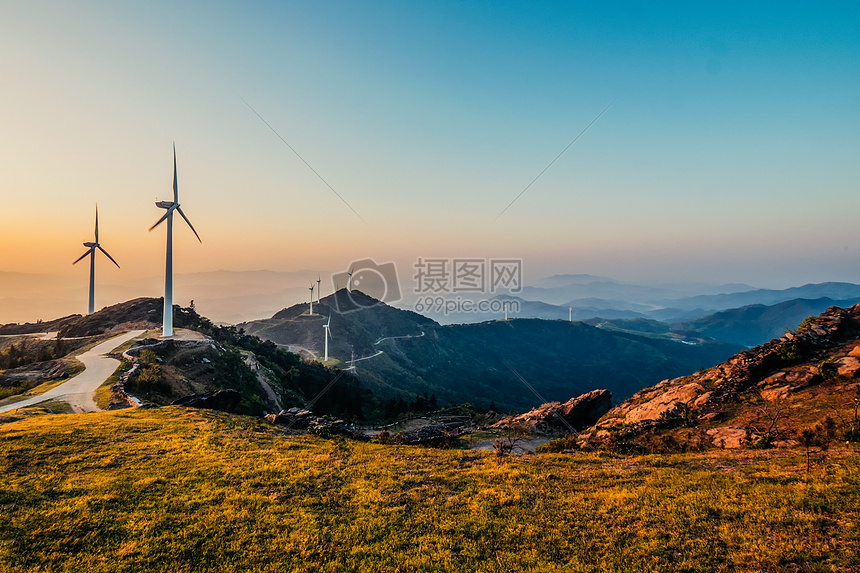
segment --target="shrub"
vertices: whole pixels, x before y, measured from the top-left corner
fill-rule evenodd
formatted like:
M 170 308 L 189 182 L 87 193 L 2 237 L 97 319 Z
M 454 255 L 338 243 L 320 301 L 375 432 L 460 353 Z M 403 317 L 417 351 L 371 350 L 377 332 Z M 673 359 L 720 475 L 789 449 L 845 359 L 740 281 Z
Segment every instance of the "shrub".
M 817 320 L 815 316 L 808 316 L 801 322 L 795 332 L 799 333 L 803 331 Z
M 696 426 L 699 422 L 697 417 L 688 403 L 678 402 L 675 405 L 661 413 L 659 419 L 661 425 L 668 428 L 674 428 L 679 427 L 688 428 Z
M 797 362 L 803 358 L 803 354 L 796 343 L 789 343 L 782 346 L 777 352 L 778 355 L 784 362 L 789 363 Z
M 539 446 L 535 449 L 535 453 L 556 453 L 568 450 L 578 449 L 577 436 L 573 435 L 568 435 L 545 443 Z
M 821 362 L 818 366 L 819 373 L 824 380 L 834 380 L 838 378 L 838 366 L 834 358 L 830 357 Z

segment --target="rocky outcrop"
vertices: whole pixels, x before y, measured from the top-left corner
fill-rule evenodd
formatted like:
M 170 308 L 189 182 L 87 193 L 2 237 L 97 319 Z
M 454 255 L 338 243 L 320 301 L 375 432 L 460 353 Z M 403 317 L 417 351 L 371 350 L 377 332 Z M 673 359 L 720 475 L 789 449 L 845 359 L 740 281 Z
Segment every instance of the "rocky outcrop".
M 520 429 L 532 433 L 548 435 L 569 434 L 574 430 L 578 430 L 593 424 L 610 409 L 612 394 L 607 390 L 595 390 L 574 398 L 564 403 L 554 402 L 545 404 L 526 413 L 502 419 L 490 427 L 505 429 Z
M 610 410 L 587 434 L 599 438 L 613 432 L 618 436 L 629 437 L 663 428 L 688 427 L 703 423 L 713 443 L 725 447 L 740 447 L 746 439 L 758 437 L 752 426 L 734 422 L 726 416 L 746 400 L 772 402 L 783 400 L 798 392 L 829 380 L 849 381 L 860 375 L 860 304 L 847 309 L 832 307 L 796 331 L 786 333 L 783 337 L 738 354 L 722 364 L 690 376 L 664 381 L 650 388 L 645 389 Z
M 233 389 L 225 389 L 184 397 L 173 401 L 170 405 L 174 405 L 197 408 L 213 409 L 230 413 L 235 411 L 241 401 L 241 393 Z
M 282 410 L 276 414 L 268 414 L 264 417 L 267 422 L 290 430 L 305 431 L 326 437 L 332 435 L 344 435 L 365 440 L 369 438 L 356 432 L 352 425 L 340 419 L 334 419 L 317 416 L 309 410 L 294 407 L 287 410 Z

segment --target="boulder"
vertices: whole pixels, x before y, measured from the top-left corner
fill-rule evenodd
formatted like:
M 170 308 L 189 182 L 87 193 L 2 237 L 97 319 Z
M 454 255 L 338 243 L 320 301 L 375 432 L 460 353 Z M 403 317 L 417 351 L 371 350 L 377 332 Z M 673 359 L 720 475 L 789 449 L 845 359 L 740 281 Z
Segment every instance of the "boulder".
M 706 432 L 712 440 L 713 444 L 717 447 L 728 449 L 737 449 L 743 446 L 746 436 L 746 431 L 742 429 L 727 427 L 711 428 Z
M 634 423 L 646 420 L 656 420 L 660 419 L 660 415 L 673 408 L 679 403 L 690 403 L 704 393 L 704 388 L 699 384 L 694 382 L 682 386 L 678 386 L 667 390 L 653 399 L 632 408 L 627 412 L 625 419 L 626 423 Z
M 838 369 L 838 374 L 846 378 L 853 378 L 857 376 L 858 371 L 860 371 L 860 360 L 853 356 L 849 356 L 837 360 L 836 362 Z
M 181 398 L 173 401 L 170 405 L 175 405 L 196 408 L 201 408 L 217 410 L 227 412 L 234 412 L 241 401 L 241 394 L 237 390 L 231 389 L 226 389 L 202 394 L 197 394 Z
M 505 418 L 491 426 L 497 428 L 521 428 L 534 433 L 547 434 L 569 433 L 571 428 L 577 430 L 590 426 L 595 423 L 611 408 L 611 393 L 607 390 L 595 390 L 571 399 L 563 404 L 558 402 L 547 403 L 535 409 L 520 415 Z

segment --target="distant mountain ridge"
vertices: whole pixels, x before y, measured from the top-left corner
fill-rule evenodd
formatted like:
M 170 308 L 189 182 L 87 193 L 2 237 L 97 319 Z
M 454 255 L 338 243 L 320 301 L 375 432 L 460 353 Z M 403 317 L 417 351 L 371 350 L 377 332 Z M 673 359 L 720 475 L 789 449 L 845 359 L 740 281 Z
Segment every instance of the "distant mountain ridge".
M 499 295 L 494 299 L 511 301 L 514 305 L 508 316 L 520 318 L 565 319 L 584 320 L 593 318 L 614 319 L 648 318 L 672 324 L 692 322 L 718 312 L 754 305 L 773 305 L 795 300 L 813 300 L 827 298 L 837 303 L 852 304 L 860 300 L 860 286 L 852 283 L 831 282 L 812 284 L 780 290 L 768 289 L 757 289 L 741 292 L 714 294 L 675 298 L 667 297 L 671 293 L 662 288 L 627 285 L 613 281 L 569 285 L 563 289 L 553 289 L 554 295 L 547 295 L 547 291 L 527 286 L 519 296 Z M 504 314 L 496 313 L 427 314 L 432 318 L 444 323 L 475 322 L 498 319 Z M 549 302 L 552 297 L 566 302 Z M 728 288 L 745 285 L 724 285 Z

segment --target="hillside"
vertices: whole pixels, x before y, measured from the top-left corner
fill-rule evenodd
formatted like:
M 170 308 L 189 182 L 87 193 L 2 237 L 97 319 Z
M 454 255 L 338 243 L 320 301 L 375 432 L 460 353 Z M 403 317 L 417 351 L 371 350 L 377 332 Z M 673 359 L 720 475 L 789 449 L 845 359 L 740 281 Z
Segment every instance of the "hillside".
M 642 445 L 642 440 L 654 444 L 657 437 L 664 436 L 666 441 L 685 447 L 770 447 L 775 445 L 790 446 L 808 442 L 822 448 L 837 439 L 860 441 L 860 379 L 860 304 L 847 309 L 832 306 L 819 316 L 804 321 L 798 329 L 788 332 L 782 337 L 738 354 L 721 364 L 694 374 L 667 380 L 641 391 L 609 411 L 582 439 L 596 442 L 622 442 Z
M 443 326 L 414 312 L 395 309 L 355 292 L 351 294 L 363 297 L 360 307 L 347 312 L 337 312 L 345 307 L 332 297 L 346 295 L 344 290 L 314 306 L 317 316 L 307 316 L 307 304 L 288 308 L 269 319 L 237 325 L 245 331 L 287 347 L 303 347 L 318 357 L 323 353 L 324 322 L 332 315 L 330 354 L 342 367 L 348 365 L 355 352 L 357 377 L 381 399 L 411 398 L 418 394 L 434 395 L 442 403 L 472 402 L 487 407 L 493 402 L 502 409 L 523 410 L 547 400 L 564 400 L 598 387 L 606 388 L 622 399 L 658 379 L 684 374 L 717 363 L 740 348 L 700 338 L 684 343 L 670 336 L 660 337 L 606 331 L 578 322 L 529 319 Z
M 856 303 L 856 299 L 844 300 L 835 300 L 825 297 L 816 299 L 795 299 L 772 305 L 756 304 L 723 311 L 696 320 L 673 325 L 673 329 L 694 332 L 714 339 L 749 347 L 756 346 L 780 337 L 810 315 L 818 315 L 831 306 L 847 307 Z
M 372 396 L 352 375 L 311 362 L 252 336 L 240 333 L 234 328 L 214 325 L 190 308 L 174 307 L 174 324 L 177 329 L 193 329 L 201 334 L 184 340 L 158 340 L 163 303 L 162 299 L 142 298 L 107 307 L 89 316 L 75 315 L 51 322 L 26 325 L 7 325 L 0 330 L 8 335 L 0 339 L 0 400 L 14 401 L 16 397 L 41 385 L 66 378 L 81 368 L 71 357 L 82 347 L 91 346 L 115 332 L 134 329 L 151 329 L 151 337 L 138 342 L 126 351 L 136 358 L 134 366 L 123 358 L 117 377 L 127 371 L 121 378 L 126 392 L 141 400 L 157 405 L 167 405 L 178 399 L 224 390 L 236 390 L 239 394 L 237 412 L 257 415 L 286 408 L 314 403 L 315 412 L 362 420 L 380 408 Z M 60 329 L 58 337 L 44 340 L 30 335 L 9 333 L 44 331 L 45 325 Z M 127 406 L 115 389 L 114 406 Z
M 518 571 L 775 571 L 851 571 L 858 565 L 860 509 L 857 493 L 860 463 L 855 451 L 832 452 L 829 463 L 807 475 L 802 451 L 718 452 L 703 454 L 627 456 L 576 453 L 498 458 L 490 452 L 380 445 L 293 435 L 250 418 L 211 411 L 173 408 L 37 417 L 0 426 L 0 563 L 6 572 L 57 571 L 100 573 L 120 571 L 275 572 L 404 571 L 501 572 Z

